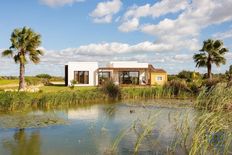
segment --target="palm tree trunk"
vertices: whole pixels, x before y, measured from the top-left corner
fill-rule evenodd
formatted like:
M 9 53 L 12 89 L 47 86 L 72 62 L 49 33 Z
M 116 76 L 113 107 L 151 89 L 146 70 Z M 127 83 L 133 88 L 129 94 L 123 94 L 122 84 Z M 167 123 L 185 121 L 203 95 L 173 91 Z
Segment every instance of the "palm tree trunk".
M 212 80 L 212 67 L 211 63 L 208 63 L 207 67 L 208 71 L 208 79 L 211 80 Z
M 24 90 L 25 88 L 25 76 L 24 78 L 25 72 L 25 64 L 21 63 L 20 64 L 20 69 L 19 82 L 19 90 Z

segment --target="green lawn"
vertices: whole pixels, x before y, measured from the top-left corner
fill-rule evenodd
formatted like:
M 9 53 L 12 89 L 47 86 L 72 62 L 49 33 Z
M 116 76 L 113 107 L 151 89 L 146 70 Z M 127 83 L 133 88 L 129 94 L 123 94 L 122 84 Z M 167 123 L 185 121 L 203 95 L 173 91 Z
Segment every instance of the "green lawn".
M 7 85 L 14 84 L 18 84 L 18 80 L 12 80 L 0 79 L 0 85 Z
M 56 92 L 63 91 L 78 90 L 92 90 L 97 88 L 92 86 L 84 87 L 76 87 L 73 89 L 70 88 L 66 86 L 62 85 L 56 85 L 54 86 L 44 86 L 40 88 L 43 92 Z

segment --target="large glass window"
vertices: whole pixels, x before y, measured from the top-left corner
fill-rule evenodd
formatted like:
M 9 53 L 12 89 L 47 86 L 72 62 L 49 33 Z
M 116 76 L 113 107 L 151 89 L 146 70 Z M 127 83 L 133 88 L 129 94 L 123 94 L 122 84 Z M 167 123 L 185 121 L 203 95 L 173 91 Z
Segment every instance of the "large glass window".
M 102 84 L 104 84 L 104 82 L 109 80 L 110 78 L 110 72 L 103 71 L 105 72 L 99 72 L 99 82 L 100 86 Z
M 74 74 L 74 80 L 77 81 L 78 84 L 89 84 L 89 71 L 75 71 Z
M 134 72 L 126 71 L 122 71 L 124 72 L 120 72 L 119 74 L 120 78 L 119 76 L 120 80 L 120 84 L 139 84 L 139 72 Z

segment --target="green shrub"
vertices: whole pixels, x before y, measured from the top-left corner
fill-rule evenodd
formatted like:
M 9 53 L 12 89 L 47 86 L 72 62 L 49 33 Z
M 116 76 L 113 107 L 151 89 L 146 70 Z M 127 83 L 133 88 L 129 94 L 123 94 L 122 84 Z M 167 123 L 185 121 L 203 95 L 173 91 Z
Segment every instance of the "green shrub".
M 176 80 L 180 79 L 176 76 L 178 75 L 168 75 L 168 81 Z
M 71 85 L 72 86 L 69 86 L 70 89 L 74 89 L 75 86 L 78 82 L 76 80 L 72 80 L 70 81 Z
M 208 92 L 211 88 L 212 88 L 216 86 L 220 81 L 220 79 L 216 78 L 212 79 L 211 80 L 209 79 L 203 81 L 202 85 L 204 88 L 205 86 Z
M 119 99 L 121 95 L 121 91 L 119 86 L 114 84 L 115 83 L 111 80 L 108 81 L 107 81 L 102 85 L 102 89 L 104 93 L 108 95 L 109 98 L 116 99 L 118 98 Z
M 40 75 L 36 75 L 36 77 L 41 79 L 41 84 L 42 82 L 45 86 L 50 85 L 50 81 L 52 78 L 53 77 L 48 74 L 38 74 Z
M 44 79 L 51 79 L 53 77 L 51 75 L 47 74 L 40 74 L 36 75 L 36 77 Z
M 199 83 L 195 82 L 190 82 L 192 83 L 188 83 L 188 87 L 194 95 L 198 95 L 200 93 L 201 89 L 201 85 Z
M 164 89 L 168 89 L 172 90 L 172 91 L 175 96 L 178 96 L 182 94 L 182 93 L 186 93 L 186 92 L 188 93 L 192 91 L 188 88 L 186 81 L 182 80 L 173 80 L 171 81 L 170 81 L 164 85 Z
M 40 78 L 34 77 L 25 77 L 25 81 L 28 86 L 35 85 L 37 85 L 42 84 L 42 80 Z

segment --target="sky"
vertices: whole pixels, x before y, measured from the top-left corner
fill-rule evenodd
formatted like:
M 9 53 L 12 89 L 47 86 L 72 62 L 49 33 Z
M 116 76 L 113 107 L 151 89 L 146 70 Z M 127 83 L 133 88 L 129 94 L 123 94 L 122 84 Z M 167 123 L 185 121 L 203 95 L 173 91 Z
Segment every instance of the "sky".
M 101 67 L 109 61 L 113 61 L 136 60 L 140 62 L 147 62 L 158 68 L 163 68 L 170 74 L 175 74 L 183 70 L 193 70 L 202 72 L 206 72 L 205 68 L 200 69 L 196 68 L 192 58 L 193 54 L 198 52 L 202 46 L 202 42 L 210 38 L 223 40 L 225 46 L 231 51 L 226 54 L 227 64 L 220 67 L 213 66 L 213 73 L 224 73 L 232 63 L 232 0 L 141 0 L 39 0 L 6 0 L 0 2 L 0 52 L 10 47 L 10 35 L 15 28 L 29 27 L 42 36 L 42 45 L 39 47 L 45 51 L 45 55 L 41 57 L 41 62 L 36 65 L 29 62 L 26 66 L 26 75 L 36 75 L 42 73 L 47 73 L 53 75 L 64 76 L 64 65 L 70 61 L 98 61 Z M 4 58 L 0 56 L 0 75 L 18 75 L 19 69 L 19 65 L 14 63 L 12 58 Z

